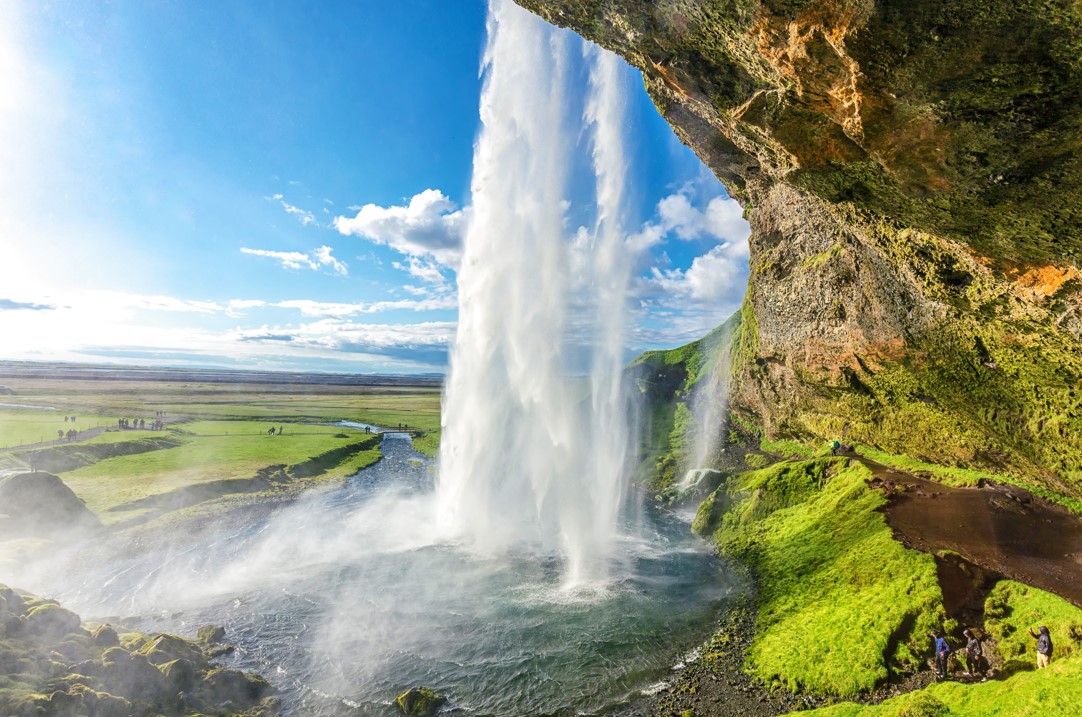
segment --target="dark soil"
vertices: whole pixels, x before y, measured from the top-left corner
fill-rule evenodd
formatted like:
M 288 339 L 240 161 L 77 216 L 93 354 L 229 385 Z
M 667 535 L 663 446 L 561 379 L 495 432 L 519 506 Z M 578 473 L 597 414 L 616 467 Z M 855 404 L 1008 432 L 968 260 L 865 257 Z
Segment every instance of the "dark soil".
M 1036 497 L 1021 488 L 986 482 L 975 488 L 954 488 L 861 459 L 876 474 L 871 484 L 885 491 L 889 499 L 884 514 L 897 539 L 908 547 L 934 554 L 953 550 L 982 571 L 980 576 L 962 574 L 941 560 L 940 575 L 947 611 L 964 615 L 1000 578 L 1008 578 L 1048 591 L 1082 607 L 1082 520 L 1065 509 Z

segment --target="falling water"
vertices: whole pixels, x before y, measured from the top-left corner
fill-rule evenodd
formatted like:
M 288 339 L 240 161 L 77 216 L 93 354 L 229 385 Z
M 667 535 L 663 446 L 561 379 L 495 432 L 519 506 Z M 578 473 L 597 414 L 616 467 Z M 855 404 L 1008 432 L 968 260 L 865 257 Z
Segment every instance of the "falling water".
M 582 45 L 506 0 L 492 0 L 481 107 L 482 128 L 474 153 L 473 212 L 459 273 L 459 324 L 446 391 L 439 480 L 443 524 L 485 552 L 499 552 L 528 546 L 561 553 L 566 583 L 575 584 L 604 577 L 613 548 L 624 496 L 631 421 L 621 378 L 629 271 L 621 225 L 624 176 L 621 122 L 624 101 L 616 58 L 594 49 L 584 51 L 590 67 L 587 105 L 574 116 L 574 49 Z M 566 221 L 575 143 L 586 126 L 591 143 L 597 208 L 593 227 L 569 239 Z M 589 336 L 589 381 L 573 380 L 568 335 Z

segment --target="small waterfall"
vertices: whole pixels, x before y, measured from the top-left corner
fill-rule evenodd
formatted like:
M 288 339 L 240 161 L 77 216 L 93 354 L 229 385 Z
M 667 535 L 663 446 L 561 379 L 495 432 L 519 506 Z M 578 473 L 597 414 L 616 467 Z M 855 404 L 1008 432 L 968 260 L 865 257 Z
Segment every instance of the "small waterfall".
M 571 584 L 603 578 L 614 546 L 624 498 L 632 424 L 621 373 L 630 269 L 621 222 L 625 176 L 622 125 L 624 100 L 616 58 L 585 46 L 578 38 L 550 27 L 508 0 L 491 0 L 481 108 L 482 128 L 475 147 L 472 189 L 473 212 L 459 272 L 459 321 L 444 401 L 439 477 L 440 523 L 488 553 L 528 546 L 561 553 L 566 581 Z M 569 196 L 584 128 L 591 145 L 597 207 L 593 228 L 568 237 Z M 587 337 L 589 380 L 571 378 L 572 337 Z M 576 104 L 577 59 L 589 63 L 588 96 L 584 109 Z

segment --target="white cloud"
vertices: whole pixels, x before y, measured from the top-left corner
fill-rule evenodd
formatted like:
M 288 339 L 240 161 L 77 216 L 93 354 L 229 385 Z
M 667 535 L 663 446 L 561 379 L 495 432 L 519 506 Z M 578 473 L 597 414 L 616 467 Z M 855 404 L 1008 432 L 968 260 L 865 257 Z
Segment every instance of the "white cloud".
M 265 257 L 272 258 L 280 262 L 284 268 L 295 269 L 300 269 L 306 267 L 312 269 L 318 268 L 318 264 L 307 254 L 296 252 L 281 252 L 243 247 L 239 250 L 246 254 Z
M 278 202 L 287 213 L 297 218 L 303 226 L 315 225 L 318 226 L 318 222 L 312 212 L 300 208 L 283 200 L 285 195 L 277 193 L 265 198 L 270 201 Z M 295 184 L 291 181 L 290 184 Z
M 347 265 L 331 256 L 332 248 L 325 245 L 318 248 L 312 252 L 313 257 L 322 265 L 329 266 L 337 274 L 344 276 L 348 275 Z
M 366 303 L 345 303 L 323 302 L 305 299 L 281 301 L 270 305 L 275 307 L 298 310 L 303 316 L 318 317 L 331 317 L 342 318 L 362 314 L 371 314 L 393 310 L 423 311 L 438 310 L 447 310 L 457 308 L 457 298 L 450 294 L 424 296 L 417 299 L 404 299 Z
M 243 247 L 239 250 L 246 254 L 271 258 L 280 262 L 285 269 L 300 269 L 305 268 L 316 270 L 323 266 L 342 276 L 348 275 L 348 266 L 332 256 L 332 248 L 325 245 L 306 253 L 298 252 L 283 252 Z
M 466 228 L 469 209 L 460 209 L 439 190 L 428 189 L 411 198 L 408 205 L 384 207 L 372 204 L 362 206 L 354 217 L 340 216 L 334 220 L 334 225 L 341 234 L 359 236 L 390 247 L 404 254 L 415 257 L 430 257 L 444 266 L 454 267 L 458 264 L 463 236 Z
M 439 265 L 432 261 L 428 261 L 414 256 L 408 256 L 406 262 L 395 262 L 391 265 L 397 269 L 408 272 L 412 276 L 420 280 L 428 283 L 442 286 L 446 284 L 446 278 L 442 273 Z
M 664 271 L 654 268 L 647 282 L 659 288 L 666 294 L 676 297 L 686 297 L 701 303 L 714 303 L 729 300 L 738 295 L 743 296 L 748 273 L 747 252 L 746 243 L 728 243 L 716 246 L 705 254 L 695 258 L 687 270 L 676 269 Z
M 703 211 L 693 206 L 686 193 L 682 191 L 659 200 L 657 207 L 658 220 L 646 223 L 641 230 L 630 238 L 630 243 L 635 250 L 643 251 L 660 243 L 671 234 L 685 241 L 704 239 L 742 244 L 745 248 L 751 227 L 743 217 L 743 211 L 738 202 L 730 198 L 719 196 L 712 199 Z

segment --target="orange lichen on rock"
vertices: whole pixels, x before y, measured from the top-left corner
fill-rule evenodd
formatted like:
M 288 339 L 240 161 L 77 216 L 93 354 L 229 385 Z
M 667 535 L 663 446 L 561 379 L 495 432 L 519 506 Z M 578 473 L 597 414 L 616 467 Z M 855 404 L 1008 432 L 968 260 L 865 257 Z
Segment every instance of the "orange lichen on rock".
M 1064 284 L 1073 279 L 1077 279 L 1082 275 L 1076 267 L 1072 266 L 1061 268 L 1051 265 L 1040 267 L 1034 267 L 1019 276 L 1015 279 L 1016 292 L 1023 297 L 1038 301 L 1046 299 L 1057 293 Z

